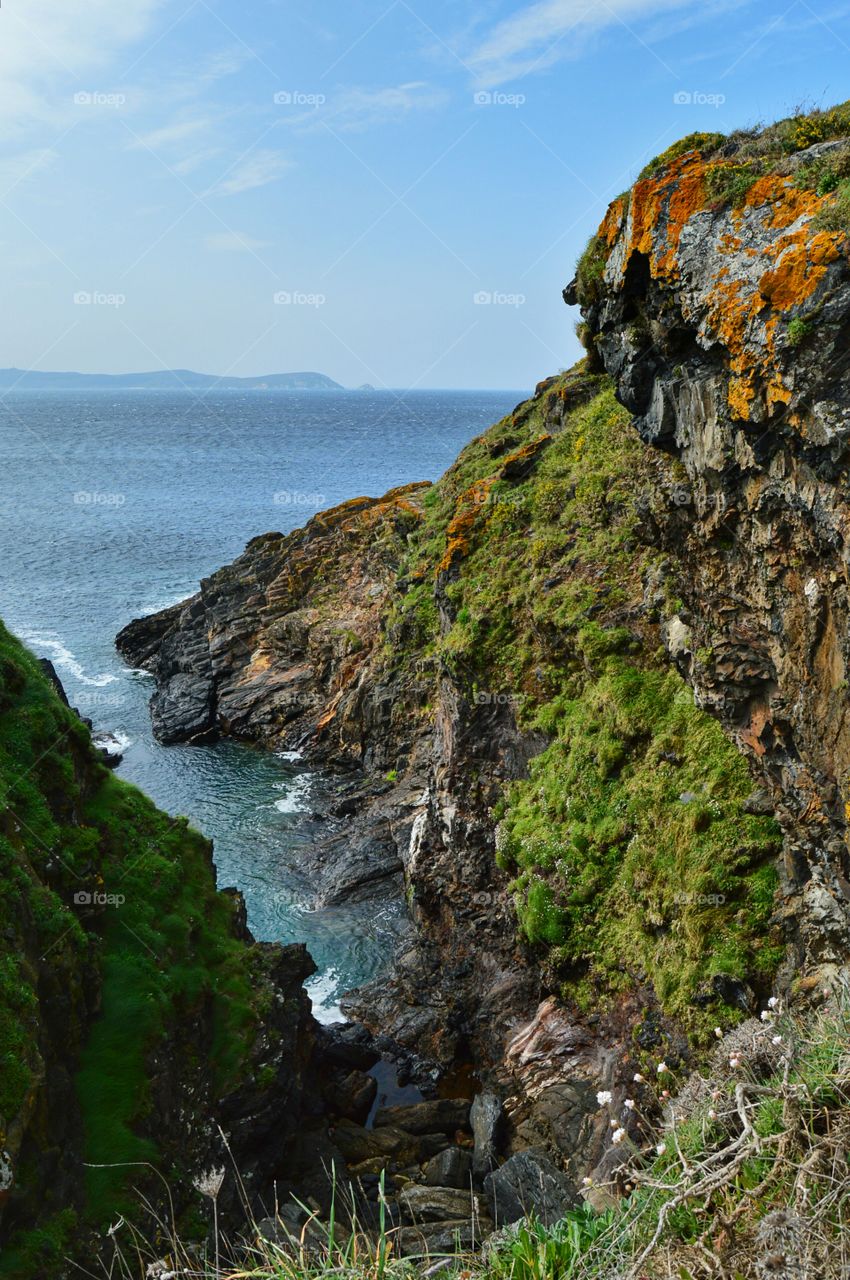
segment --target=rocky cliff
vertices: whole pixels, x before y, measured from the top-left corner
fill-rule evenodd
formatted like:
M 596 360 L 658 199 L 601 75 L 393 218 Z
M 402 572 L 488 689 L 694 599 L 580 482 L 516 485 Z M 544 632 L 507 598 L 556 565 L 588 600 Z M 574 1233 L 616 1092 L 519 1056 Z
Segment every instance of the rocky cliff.
M 181 818 L 170 818 L 105 768 L 83 721 L 68 707 L 57 681 L 0 625 L 0 962 L 0 1272 L 7 1277 L 60 1277 L 68 1254 L 95 1259 L 104 1230 L 137 1200 L 130 1183 L 167 1212 L 162 1189 L 167 1184 L 174 1213 L 183 1221 L 199 1212 L 194 1180 L 223 1156 L 220 1125 L 247 1174 L 248 1195 L 273 1204 L 272 1181 L 298 1168 L 296 1140 L 321 1111 L 322 1043 L 302 983 L 315 969 L 303 946 L 254 945 L 239 895 L 216 893 L 211 845 Z M 229 1214 L 236 1194 L 226 1188 L 221 1207 Z
M 256 538 L 239 561 L 211 577 L 187 604 L 132 624 L 117 641 L 128 660 L 155 673 L 154 726 L 167 742 L 225 732 L 266 744 L 296 746 L 321 765 L 357 771 L 346 836 L 322 854 L 329 883 L 398 885 L 385 868 L 400 866 L 415 931 L 387 981 L 351 996 L 351 1011 L 417 1052 L 437 1075 L 470 1068 L 499 1089 L 510 1115 L 503 1150 L 545 1146 L 574 1177 L 617 1164 L 596 1090 L 621 1090 L 655 1055 L 682 1069 L 700 1058 L 709 1039 L 752 1013 L 776 985 L 800 998 L 844 966 L 848 952 L 847 530 L 849 115 L 843 108 L 737 136 L 692 135 L 655 160 L 608 212 L 564 296 L 582 307 L 586 362 L 540 385 L 531 400 L 468 446 L 439 483 L 345 504 L 291 535 Z

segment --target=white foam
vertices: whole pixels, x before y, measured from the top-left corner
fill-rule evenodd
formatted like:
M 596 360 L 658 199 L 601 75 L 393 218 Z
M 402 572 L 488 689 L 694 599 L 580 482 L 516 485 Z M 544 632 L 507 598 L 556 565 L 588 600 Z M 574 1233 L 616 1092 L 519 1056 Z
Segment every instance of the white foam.
M 304 757 L 302 752 L 298 750 L 290 750 L 286 751 L 279 751 L 275 753 L 276 757 L 287 762 L 294 763 L 302 761 Z
M 337 972 L 331 968 L 325 972 L 317 975 L 305 984 L 305 988 L 310 996 L 313 1006 L 313 1015 L 321 1025 L 331 1025 L 348 1021 L 335 997 L 339 980 Z
M 66 647 L 56 633 L 35 632 L 24 630 L 20 634 L 27 645 L 37 651 L 44 650 L 57 668 L 68 671 L 82 684 L 95 687 L 102 687 L 118 681 L 118 676 L 106 673 L 96 676 L 89 676 L 71 650 Z
M 108 755 L 121 755 L 132 745 L 132 739 L 125 733 L 119 730 L 102 730 L 94 732 L 92 739 L 95 745 L 107 751 Z
M 275 790 L 281 790 L 286 793 L 274 803 L 274 807 L 281 813 L 294 813 L 308 811 L 310 807 L 308 799 L 313 780 L 313 774 L 303 774 L 286 782 L 274 784 Z

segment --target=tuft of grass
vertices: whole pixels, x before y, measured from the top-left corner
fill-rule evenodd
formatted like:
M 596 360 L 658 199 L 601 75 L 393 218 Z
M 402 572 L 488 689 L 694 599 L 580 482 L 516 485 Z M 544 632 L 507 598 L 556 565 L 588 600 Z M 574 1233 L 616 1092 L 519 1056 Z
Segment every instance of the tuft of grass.
M 813 221 L 817 230 L 842 234 L 850 237 L 850 180 L 846 179 L 836 186 L 833 201 L 819 212 Z

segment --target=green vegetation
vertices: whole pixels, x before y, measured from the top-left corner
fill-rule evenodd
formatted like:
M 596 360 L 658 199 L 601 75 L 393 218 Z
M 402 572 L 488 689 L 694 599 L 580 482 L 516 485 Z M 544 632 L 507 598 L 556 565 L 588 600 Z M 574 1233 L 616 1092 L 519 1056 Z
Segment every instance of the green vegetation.
M 800 346 L 814 331 L 813 326 L 811 322 L 801 317 L 795 317 L 789 323 L 787 329 L 787 334 L 788 340 L 791 346 L 796 347 Z
M 588 1200 L 548 1227 L 532 1217 L 499 1231 L 478 1255 L 449 1248 L 447 1252 L 399 1258 L 396 1233 L 383 1215 L 376 1231 L 360 1230 L 355 1207 L 336 1205 L 326 1224 L 312 1217 L 298 1235 L 289 1235 L 281 1221 L 279 1242 L 271 1245 L 250 1222 L 234 1257 L 223 1239 L 221 1270 L 211 1262 L 219 1241 L 196 1248 L 184 1245 L 172 1224 L 156 1222 L 156 1246 L 144 1244 L 144 1235 L 127 1224 L 117 1236 L 110 1274 L 118 1280 L 175 1272 L 209 1280 L 408 1280 L 437 1273 L 451 1280 L 621 1280 L 628 1275 L 663 1280 L 710 1280 L 714 1276 L 795 1275 L 844 1280 L 847 1254 L 841 1246 L 850 1225 L 845 1167 L 850 1104 L 847 1045 L 850 1034 L 850 992 L 840 984 L 819 1012 L 791 1016 L 780 1009 L 770 1010 L 719 1044 L 709 1072 L 683 1083 L 667 1072 L 662 1081 L 636 1080 L 631 1110 L 599 1096 L 615 1124 L 628 1118 L 629 1134 L 622 1129 L 625 1165 L 610 1182 L 583 1184 Z M 664 1082 L 675 1093 L 661 1131 L 656 1127 Z M 593 1208 L 590 1197 L 608 1203 L 604 1211 Z
M 576 274 L 577 297 L 580 306 L 585 307 L 593 304 L 601 296 L 603 277 L 608 257 L 608 248 L 604 240 L 595 234 L 590 239 L 577 265 Z
M 412 585 L 389 626 L 395 638 L 413 634 L 431 662 L 452 672 L 474 703 L 511 706 L 523 726 L 546 733 L 552 744 L 532 762 L 529 778 L 508 788 L 496 810 L 498 859 L 511 877 L 520 929 L 567 996 L 595 1006 L 645 972 L 664 1008 L 699 1038 L 713 1027 L 720 1002 L 711 979 L 729 975 L 763 989 L 769 983 L 782 953 L 770 930 L 780 836 L 774 820 L 746 815 L 741 806 L 753 788 L 746 763 L 712 719 L 695 707 L 690 690 L 661 654 L 658 627 L 643 608 L 644 580 L 658 571 L 658 554 L 640 542 L 638 508 L 659 478 L 678 479 L 677 464 L 642 445 L 606 379 L 590 375 L 583 366 L 544 385 L 536 398 L 470 444 L 426 498 L 426 520 L 413 542 L 405 576 Z M 505 461 L 542 440 L 532 462 L 515 480 L 502 477 Z M 388 661 L 410 662 L 413 653 L 404 639 L 388 652 Z M 547 442 L 547 426 L 563 407 L 564 423 Z M 446 614 L 442 628 L 437 626 L 434 587 Z M 661 612 L 675 613 L 676 602 L 668 598 Z
M 726 135 L 718 132 L 694 132 L 684 137 L 673 144 L 662 153 L 655 157 L 644 167 L 639 176 L 639 180 L 654 177 L 682 156 L 691 152 L 696 152 L 702 155 L 713 155 L 726 143 Z
M 43 1053 L 50 1035 L 63 1037 L 53 1048 L 71 1067 L 78 1059 L 77 1091 L 83 1120 L 87 1160 L 98 1164 L 158 1159 L 170 1136 L 154 1133 L 149 1122 L 149 1054 L 168 1043 L 168 1054 L 204 1055 L 220 1088 L 235 1079 L 251 1041 L 258 1014 L 252 951 L 234 938 L 230 901 L 215 891 L 209 843 L 181 818 L 171 820 L 136 789 L 117 780 L 97 759 L 86 728 L 61 702 L 34 658 L 0 625 L 0 788 L 4 812 L 0 828 L 0 935 L 6 940 L 0 960 L 0 1143 L 32 1093 L 43 1088 Z M 87 1217 L 95 1224 L 115 1215 L 126 1175 L 114 1170 L 89 1170 Z M 49 1244 L 44 1228 L 3 1257 L 2 1274 L 27 1275 L 26 1260 L 35 1248 L 40 1257 Z M 55 1000 L 50 1034 L 44 1033 L 40 1004 L 45 997 Z M 191 1046 L 179 1043 L 182 1028 L 195 1027 L 207 1040 Z M 35 1194 L 21 1169 L 20 1194 Z M 99 1016 L 89 1020 L 100 988 Z M 62 1010 L 65 1022 L 55 1025 L 56 1009 Z
M 818 230 L 832 232 L 839 232 L 850 237 L 850 180 L 845 179 L 836 187 L 834 200 L 815 217 L 814 224 Z
M 706 184 L 709 197 L 719 205 L 730 205 L 736 208 L 742 206 L 752 185 L 762 173 L 762 169 L 751 161 L 740 164 L 729 164 L 712 166 L 707 171 Z
M 693 133 L 678 141 L 647 164 L 640 174 L 641 179 L 656 176 L 685 153 L 698 152 L 704 160 L 725 162 L 717 167 L 740 171 L 730 179 L 714 178 L 718 186 L 717 201 L 724 199 L 724 181 L 730 184 L 729 200 L 742 200 L 741 190 L 750 172 L 753 181 L 763 173 L 774 171 L 791 156 L 818 143 L 850 137 L 850 101 L 826 110 L 800 110 L 777 123 L 735 131 L 727 136 L 721 133 Z M 799 184 L 814 189 L 831 167 L 841 177 L 848 163 L 846 153 L 837 151 L 800 170 Z M 820 194 L 835 188 L 827 185 Z

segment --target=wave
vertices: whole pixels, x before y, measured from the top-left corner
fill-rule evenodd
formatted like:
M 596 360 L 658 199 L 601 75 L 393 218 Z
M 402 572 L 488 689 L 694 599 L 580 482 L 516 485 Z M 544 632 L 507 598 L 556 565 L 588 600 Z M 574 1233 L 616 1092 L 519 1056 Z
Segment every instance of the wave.
M 317 1021 L 323 1025 L 330 1025 L 347 1022 L 337 998 L 340 980 L 337 970 L 332 967 L 316 975 L 305 984 L 305 988 L 313 1004 L 313 1015 Z
M 87 675 L 82 665 L 72 651 L 65 646 L 58 634 L 24 630 L 19 633 L 24 642 L 37 653 L 42 650 L 46 651 L 42 656 L 48 656 L 57 668 L 71 673 L 80 683 L 95 687 L 103 687 L 109 684 L 118 682 L 119 677 L 113 674 L 106 673 L 96 676 Z
M 275 790 L 282 790 L 286 793 L 273 803 L 278 812 L 285 814 L 309 811 L 310 807 L 308 800 L 314 778 L 312 774 L 306 773 L 284 783 L 275 784 Z

